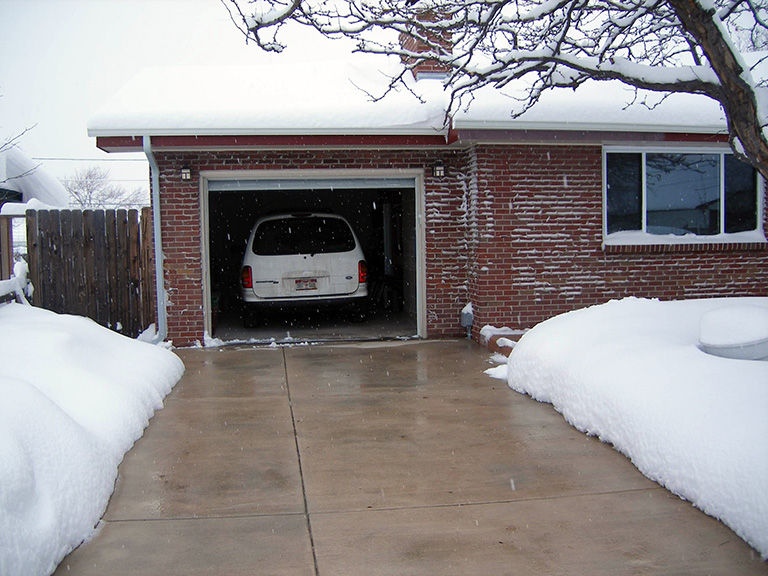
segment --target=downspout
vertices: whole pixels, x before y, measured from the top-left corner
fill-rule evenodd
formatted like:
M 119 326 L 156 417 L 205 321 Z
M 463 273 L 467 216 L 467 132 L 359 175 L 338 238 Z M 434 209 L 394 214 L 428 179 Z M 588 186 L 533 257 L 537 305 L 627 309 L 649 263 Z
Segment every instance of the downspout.
M 151 147 L 151 140 L 149 135 L 143 135 L 143 149 L 150 165 L 152 193 L 154 248 L 156 290 L 156 304 L 158 320 L 158 331 L 152 342 L 156 344 L 164 341 L 167 336 L 167 305 L 164 281 L 164 259 L 162 247 L 159 170 L 157 162 Z

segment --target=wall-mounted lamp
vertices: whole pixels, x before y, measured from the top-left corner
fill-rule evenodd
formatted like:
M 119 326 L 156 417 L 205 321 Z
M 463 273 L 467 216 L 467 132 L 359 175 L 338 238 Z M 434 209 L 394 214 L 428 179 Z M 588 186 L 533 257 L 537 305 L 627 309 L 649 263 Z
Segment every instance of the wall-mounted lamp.
M 445 166 L 441 164 L 435 164 L 432 168 L 432 173 L 433 177 L 437 178 L 441 178 L 445 176 Z
M 190 167 L 185 165 L 181 169 L 180 174 L 181 180 L 191 180 L 192 176 Z

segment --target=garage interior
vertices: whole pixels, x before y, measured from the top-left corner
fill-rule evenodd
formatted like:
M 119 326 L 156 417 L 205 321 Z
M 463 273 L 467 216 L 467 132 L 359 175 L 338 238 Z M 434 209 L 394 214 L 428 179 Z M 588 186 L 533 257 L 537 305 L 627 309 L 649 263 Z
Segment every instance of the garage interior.
M 208 188 L 208 221 L 211 336 L 226 341 L 252 341 L 263 342 L 376 340 L 417 337 L 418 307 L 416 272 L 416 201 L 415 182 L 412 178 L 391 179 L 299 180 L 240 180 L 210 181 Z M 363 319 L 346 314 L 343 306 L 309 306 L 260 309 L 247 326 L 239 287 L 242 257 L 251 229 L 258 218 L 270 213 L 324 212 L 341 215 L 349 221 L 361 244 L 367 261 L 369 294 L 367 312 Z

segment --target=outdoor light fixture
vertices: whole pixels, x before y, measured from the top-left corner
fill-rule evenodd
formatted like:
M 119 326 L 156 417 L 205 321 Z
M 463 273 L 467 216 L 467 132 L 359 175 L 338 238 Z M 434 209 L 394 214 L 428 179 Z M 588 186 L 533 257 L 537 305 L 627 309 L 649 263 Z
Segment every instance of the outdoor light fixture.
M 181 170 L 180 174 L 181 180 L 191 180 L 192 176 L 191 175 L 191 171 L 190 167 L 185 165 L 181 169 Z
M 432 167 L 432 171 L 433 177 L 440 178 L 444 177 L 445 175 L 445 166 L 441 164 L 436 164 Z

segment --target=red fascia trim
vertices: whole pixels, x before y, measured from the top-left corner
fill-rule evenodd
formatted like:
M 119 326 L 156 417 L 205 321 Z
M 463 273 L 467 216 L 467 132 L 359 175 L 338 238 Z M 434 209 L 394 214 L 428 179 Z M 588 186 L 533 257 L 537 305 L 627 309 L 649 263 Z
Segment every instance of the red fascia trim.
M 729 143 L 729 138 L 727 134 L 694 134 L 688 133 L 682 134 L 672 133 L 664 134 L 664 140 L 670 142 L 717 143 Z
M 206 149 L 210 148 L 221 149 L 303 147 L 425 147 L 445 146 L 447 143 L 445 135 L 437 134 L 433 135 L 274 135 L 256 136 L 252 135 L 238 136 L 151 136 L 152 149 L 169 149 L 173 148 L 196 149 Z M 108 152 L 125 151 L 139 151 L 143 149 L 141 137 L 124 137 L 97 137 L 97 147 Z
M 106 152 L 139 152 L 143 151 L 143 142 L 142 137 L 97 137 L 96 144 L 98 148 Z

